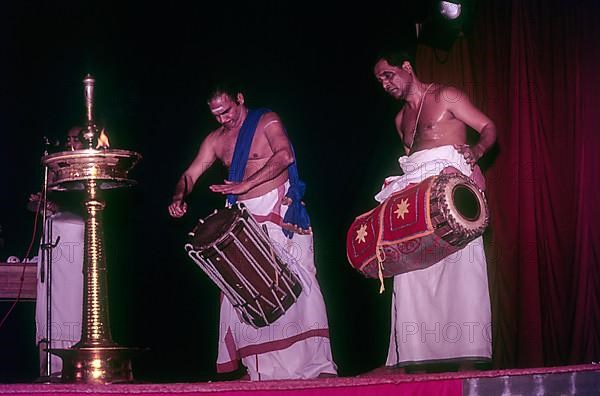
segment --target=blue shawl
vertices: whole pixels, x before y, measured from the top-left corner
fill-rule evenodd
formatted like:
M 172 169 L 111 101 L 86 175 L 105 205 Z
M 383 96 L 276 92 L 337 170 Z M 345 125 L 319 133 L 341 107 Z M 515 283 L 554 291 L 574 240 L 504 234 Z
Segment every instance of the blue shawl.
M 263 114 L 272 111 L 262 107 L 261 109 L 249 110 L 245 120 L 240 130 L 236 143 L 231 165 L 229 171 L 228 180 L 235 182 L 242 182 L 245 169 L 248 159 L 250 149 L 256 129 L 258 123 Z M 310 226 L 310 220 L 307 212 L 301 201 L 304 195 L 306 187 L 305 183 L 299 179 L 298 171 L 296 163 L 294 151 L 292 146 L 292 152 L 294 156 L 294 162 L 288 167 L 288 171 L 290 186 L 286 195 L 293 201 L 289 206 L 284 219 L 284 223 L 294 224 L 303 229 L 308 229 Z M 237 195 L 229 194 L 227 197 L 227 203 L 231 205 L 237 201 Z M 283 233 L 289 238 L 293 238 L 294 233 L 282 228 Z

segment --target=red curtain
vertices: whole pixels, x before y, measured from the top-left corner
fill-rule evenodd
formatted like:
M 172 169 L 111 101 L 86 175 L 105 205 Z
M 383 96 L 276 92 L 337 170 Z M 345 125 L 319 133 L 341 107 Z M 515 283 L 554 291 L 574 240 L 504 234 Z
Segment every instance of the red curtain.
M 486 236 L 493 319 L 495 367 L 529 367 L 600 361 L 600 233 L 596 227 L 600 217 L 600 41 L 599 3 L 595 1 L 540 0 L 520 1 L 493 0 L 479 3 L 475 14 L 474 31 L 468 37 L 459 39 L 447 54 L 419 45 L 416 62 L 421 81 L 436 81 L 454 85 L 465 90 L 479 107 L 494 120 L 498 131 L 497 145 L 486 173 L 492 221 L 491 230 Z

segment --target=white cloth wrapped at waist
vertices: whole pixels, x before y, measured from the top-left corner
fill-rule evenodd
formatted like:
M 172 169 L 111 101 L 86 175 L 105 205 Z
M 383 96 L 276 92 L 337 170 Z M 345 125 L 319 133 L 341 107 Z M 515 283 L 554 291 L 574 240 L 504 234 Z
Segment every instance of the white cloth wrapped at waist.
M 466 176 L 471 176 L 472 169 L 465 159 L 463 155 L 456 150 L 452 145 L 447 145 L 416 152 L 408 156 L 401 156 L 398 161 L 400 166 L 404 173 L 402 176 L 391 176 L 386 178 L 380 192 L 375 195 L 375 199 L 380 203 L 384 201 L 392 194 L 405 188 L 412 183 L 419 183 L 429 177 L 440 174 L 446 167 L 454 167 Z

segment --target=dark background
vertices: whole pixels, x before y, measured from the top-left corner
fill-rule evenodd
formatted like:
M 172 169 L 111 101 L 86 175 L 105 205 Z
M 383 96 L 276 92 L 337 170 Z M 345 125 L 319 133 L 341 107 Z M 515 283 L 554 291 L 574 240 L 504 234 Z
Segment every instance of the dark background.
M 211 194 L 206 187 L 225 178 L 223 167 L 216 166 L 201 180 L 189 200 L 191 210 L 183 220 L 171 220 L 166 211 L 177 178 L 193 158 L 203 137 L 216 125 L 206 107 L 205 89 L 217 75 L 241 76 L 246 84 L 246 103 L 251 107 L 270 107 L 279 113 L 294 144 L 301 177 L 308 183 L 306 200 L 315 231 L 316 263 L 329 317 L 333 355 L 341 375 L 355 375 L 383 364 L 387 355 L 390 289 L 379 296 L 377 281 L 364 279 L 348 265 L 345 253 L 345 234 L 353 218 L 375 206 L 373 198 L 385 176 L 398 173 L 396 160 L 401 146 L 394 132 L 393 118 L 398 105 L 386 97 L 371 74 L 375 52 L 382 46 L 415 47 L 414 21 L 425 9 L 400 1 L 356 5 L 274 1 L 165 3 L 159 5 L 99 2 L 31 2 L 7 1 L 0 3 L 0 132 L 2 136 L 0 187 L 2 201 L 0 219 L 5 246 L 0 251 L 1 261 L 10 255 L 23 256 L 32 236 L 34 215 L 25 208 L 28 195 L 39 190 L 42 180 L 42 135 L 61 139 L 71 126 L 81 124 L 84 117 L 82 78 L 89 72 L 96 78 L 96 121 L 108 131 L 112 147 L 137 151 L 144 157 L 130 175 L 140 183 L 136 187 L 106 193 L 105 230 L 109 275 L 111 326 L 114 340 L 122 345 L 147 347 L 151 349 L 133 362 L 136 378 L 149 381 L 189 381 L 219 379 L 215 372 L 218 320 L 218 290 L 183 252 L 186 235 L 200 217 L 223 205 L 222 197 Z M 32 381 L 37 375 L 33 303 L 20 303 L 0 330 L 0 382 Z M 11 304 L 0 302 L 0 315 L 4 316 Z

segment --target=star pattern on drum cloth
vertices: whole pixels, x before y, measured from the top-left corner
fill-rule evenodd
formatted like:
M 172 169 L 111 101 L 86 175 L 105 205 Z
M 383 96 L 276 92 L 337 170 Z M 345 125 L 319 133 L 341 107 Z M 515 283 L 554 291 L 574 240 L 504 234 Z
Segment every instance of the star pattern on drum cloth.
M 408 199 L 402 199 L 401 203 L 397 204 L 397 209 L 393 212 L 397 215 L 397 219 L 398 219 L 402 218 L 404 221 L 404 216 L 408 213 L 409 213 L 408 207 L 410 206 L 410 203 L 408 203 Z
M 367 228 L 366 224 L 364 224 L 359 227 L 359 228 L 356 232 L 358 233 L 357 234 L 355 238 L 358 243 L 366 243 L 366 237 L 368 234 L 366 230 Z

